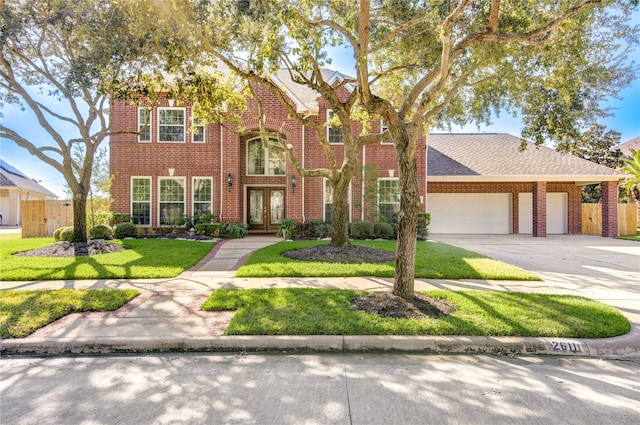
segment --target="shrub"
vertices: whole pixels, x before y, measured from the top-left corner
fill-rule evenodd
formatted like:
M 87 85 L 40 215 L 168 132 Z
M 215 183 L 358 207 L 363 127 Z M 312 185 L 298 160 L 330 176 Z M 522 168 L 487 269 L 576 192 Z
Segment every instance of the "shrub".
M 133 223 L 129 222 L 122 222 L 124 223 L 119 223 L 115 226 L 114 233 L 114 237 L 118 239 L 123 239 L 127 237 L 137 237 L 137 231 L 136 227 Z
M 65 227 L 61 227 L 55 230 L 54 235 L 55 242 L 56 241 L 72 241 L 73 239 L 73 227 L 67 226 Z
M 194 225 L 201 224 L 208 224 L 212 223 L 217 219 L 217 215 L 215 214 L 210 213 L 208 214 L 204 214 L 200 216 L 194 216 L 193 221 Z
M 296 223 L 294 220 L 290 219 L 285 219 L 280 223 L 278 231 L 278 235 L 281 236 L 286 239 L 292 238 L 294 233 L 294 228 L 296 227 Z
M 393 237 L 394 231 L 391 225 L 388 223 L 380 222 L 382 223 L 376 223 L 374 226 L 374 234 L 376 238 L 388 239 L 392 239 Z
M 372 237 L 374 233 L 374 227 L 373 223 L 366 221 L 358 221 L 351 223 L 350 229 L 350 233 L 354 238 L 359 239 L 368 239 Z
M 390 223 L 390 225 L 392 228 L 393 233 L 392 235 L 392 239 L 397 239 L 398 235 L 398 230 L 399 226 L 398 223 Z
M 197 235 L 215 237 L 219 237 L 221 230 L 221 223 L 200 223 L 195 225 L 195 232 Z
M 102 225 L 97 225 L 93 227 L 89 230 L 89 237 L 92 239 L 108 239 L 112 238 L 113 234 L 112 230 L 109 226 L 100 224 Z
M 246 236 L 248 229 L 248 224 L 239 222 L 233 223 L 224 222 L 222 225 L 222 231 L 226 236 L 228 238 L 243 238 Z
M 310 224 L 312 233 L 313 236 L 319 238 L 324 238 L 328 237 L 331 233 L 331 225 L 323 220 L 312 220 Z

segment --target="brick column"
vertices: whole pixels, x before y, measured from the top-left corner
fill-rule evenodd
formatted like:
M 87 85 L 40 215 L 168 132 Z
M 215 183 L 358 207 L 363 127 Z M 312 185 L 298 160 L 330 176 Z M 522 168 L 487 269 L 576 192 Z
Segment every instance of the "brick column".
M 546 237 L 546 204 L 547 182 L 534 182 L 532 190 L 533 194 L 533 237 Z
M 602 237 L 618 237 L 617 202 L 618 194 L 617 183 L 616 181 L 609 181 L 605 182 L 601 182 L 602 194 Z

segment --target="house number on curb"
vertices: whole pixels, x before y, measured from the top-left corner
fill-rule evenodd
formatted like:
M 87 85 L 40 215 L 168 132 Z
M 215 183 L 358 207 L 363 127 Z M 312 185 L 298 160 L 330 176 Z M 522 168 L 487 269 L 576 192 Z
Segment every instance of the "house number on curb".
M 580 344 L 579 343 L 567 342 L 560 342 L 552 341 L 551 344 L 553 351 L 563 351 L 578 352 L 582 352 L 582 348 Z

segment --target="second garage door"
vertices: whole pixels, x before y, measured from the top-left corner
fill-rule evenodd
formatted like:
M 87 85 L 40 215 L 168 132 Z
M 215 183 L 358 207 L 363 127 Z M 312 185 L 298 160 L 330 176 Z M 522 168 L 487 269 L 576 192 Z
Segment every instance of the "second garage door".
M 479 234 L 508 234 L 512 232 L 512 224 L 511 214 L 512 197 L 510 193 L 427 193 L 427 210 L 431 215 L 431 223 L 428 230 L 432 233 L 456 233 Z

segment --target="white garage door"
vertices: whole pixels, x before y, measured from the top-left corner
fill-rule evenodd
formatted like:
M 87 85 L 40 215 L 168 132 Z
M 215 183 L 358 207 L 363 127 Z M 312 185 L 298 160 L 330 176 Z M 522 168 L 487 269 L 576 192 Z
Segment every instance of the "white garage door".
M 546 204 L 547 202 L 546 217 L 546 224 L 547 234 L 564 234 L 568 233 L 568 195 L 566 192 L 554 193 L 547 193 Z M 519 233 L 524 234 L 531 234 L 533 231 L 533 206 L 532 193 L 519 193 L 518 213 Z
M 511 219 L 511 193 L 459 193 L 455 194 L 427 193 L 427 210 L 431 215 L 431 222 L 428 229 L 432 233 L 456 233 L 479 234 L 508 234 L 512 232 Z

